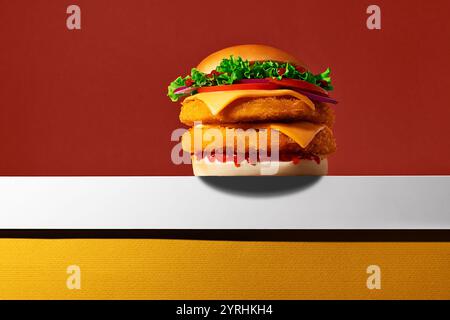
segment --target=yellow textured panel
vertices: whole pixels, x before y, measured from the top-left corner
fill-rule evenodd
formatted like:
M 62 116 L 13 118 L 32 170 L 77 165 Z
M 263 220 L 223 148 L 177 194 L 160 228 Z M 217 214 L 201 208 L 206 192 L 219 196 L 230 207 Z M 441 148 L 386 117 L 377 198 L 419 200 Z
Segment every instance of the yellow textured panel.
M 450 243 L 316 243 L 294 242 L 247 242 L 168 240 L 115 240 L 109 239 L 53 240 L 0 239 L 0 299 L 7 299 L 171 299 L 380 299 L 426 299 L 450 299 Z M 370 265 L 378 265 L 381 269 L 382 290 L 368 290 L 366 286 L 366 268 Z M 81 290 L 70 290 L 66 288 L 67 270 L 68 265 L 78 265 L 81 270 Z

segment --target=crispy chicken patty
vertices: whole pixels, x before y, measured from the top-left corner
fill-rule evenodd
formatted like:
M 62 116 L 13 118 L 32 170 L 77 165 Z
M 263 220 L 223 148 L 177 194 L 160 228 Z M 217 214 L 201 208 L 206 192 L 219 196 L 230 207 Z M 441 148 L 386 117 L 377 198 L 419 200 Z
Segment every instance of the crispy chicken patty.
M 306 148 L 303 148 L 292 139 L 286 135 L 280 132 L 279 135 L 279 153 L 283 152 L 309 154 L 320 156 L 327 156 L 336 151 L 336 145 L 332 131 L 327 127 L 326 127 L 319 132 L 318 132 Z M 237 139 L 230 141 L 226 141 L 226 129 L 231 127 L 229 126 L 220 126 L 214 127 L 210 126 L 206 128 L 212 128 L 220 130 L 224 139 L 222 143 L 213 139 L 202 139 L 202 151 L 206 148 L 211 150 L 217 147 L 232 147 L 235 151 L 237 148 Z M 194 136 L 194 129 L 191 129 L 182 136 L 182 144 L 183 150 L 192 154 L 195 153 Z M 256 139 L 245 139 L 245 151 L 254 150 L 259 150 L 260 144 Z M 267 144 L 265 144 L 267 151 L 270 152 L 272 143 L 270 129 L 267 136 L 268 138 Z M 204 131 L 201 132 L 204 136 Z
M 334 114 L 333 110 L 323 103 L 316 103 L 315 111 L 303 102 L 297 99 L 289 97 L 269 97 L 267 98 L 253 98 L 239 99 L 228 106 L 217 115 L 212 114 L 205 103 L 199 100 L 195 100 L 183 103 L 180 115 L 180 121 L 188 126 L 192 126 L 195 121 L 200 121 L 205 124 L 219 124 L 243 122 L 266 122 L 289 121 L 307 121 L 320 124 L 324 124 L 331 128 L 334 122 Z

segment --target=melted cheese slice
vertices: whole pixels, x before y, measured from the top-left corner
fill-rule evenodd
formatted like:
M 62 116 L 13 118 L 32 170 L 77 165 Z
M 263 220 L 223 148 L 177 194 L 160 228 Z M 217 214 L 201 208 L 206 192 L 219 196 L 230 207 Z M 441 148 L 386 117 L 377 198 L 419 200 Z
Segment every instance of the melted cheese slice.
M 241 90 L 223 91 L 200 93 L 187 97 L 183 102 L 187 102 L 195 100 L 200 100 L 206 104 L 212 114 L 216 115 L 222 111 L 223 109 L 234 101 L 241 98 L 251 98 L 268 97 L 289 96 L 302 101 L 306 104 L 313 110 L 315 110 L 314 103 L 307 97 L 295 91 L 286 89 L 281 89 L 279 90 Z
M 312 123 L 308 122 L 297 122 L 295 123 L 273 123 L 269 124 L 269 127 L 274 130 L 276 130 L 284 134 L 292 139 L 303 148 L 307 147 L 318 133 L 325 128 L 325 126 Z
M 253 124 L 248 123 L 242 124 L 237 124 L 233 126 L 226 125 L 226 127 L 231 128 L 240 128 L 245 130 L 250 128 L 261 129 L 270 129 L 278 131 L 289 137 L 293 140 L 299 145 L 303 148 L 307 147 L 319 132 L 326 128 L 326 125 L 315 124 L 310 122 L 300 121 L 301 122 L 287 123 L 275 123 Z M 209 125 L 197 124 L 194 128 L 206 130 L 212 128 L 218 128 L 213 125 Z M 189 151 L 189 148 L 185 149 Z

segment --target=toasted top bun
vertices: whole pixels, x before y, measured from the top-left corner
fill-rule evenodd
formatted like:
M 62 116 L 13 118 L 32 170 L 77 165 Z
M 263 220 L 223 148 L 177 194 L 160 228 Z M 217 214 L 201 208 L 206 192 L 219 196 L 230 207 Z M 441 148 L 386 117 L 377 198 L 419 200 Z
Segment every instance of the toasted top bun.
M 296 66 L 300 66 L 306 69 L 308 69 L 304 63 L 288 53 L 276 48 L 270 46 L 253 44 L 241 45 L 229 47 L 211 54 L 201 61 L 197 67 L 198 70 L 205 73 L 209 73 L 217 67 L 223 59 L 231 57 L 229 56 L 240 57 L 251 62 L 260 61 L 265 61 L 269 60 L 279 62 L 288 62 Z

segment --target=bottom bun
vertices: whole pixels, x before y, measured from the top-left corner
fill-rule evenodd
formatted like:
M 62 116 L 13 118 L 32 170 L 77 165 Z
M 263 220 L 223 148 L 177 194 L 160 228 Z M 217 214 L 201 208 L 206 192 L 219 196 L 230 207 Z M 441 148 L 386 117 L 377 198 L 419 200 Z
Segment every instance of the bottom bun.
M 319 164 L 316 161 L 303 159 L 298 163 L 294 164 L 293 162 L 259 162 L 255 165 L 250 164 L 244 160 L 240 166 L 236 166 L 233 162 L 225 162 L 225 163 L 217 161 L 212 162 L 206 159 L 197 160 L 193 158 L 192 161 L 193 171 L 195 176 L 320 176 L 327 175 L 328 171 L 328 163 L 327 159 L 322 159 Z

